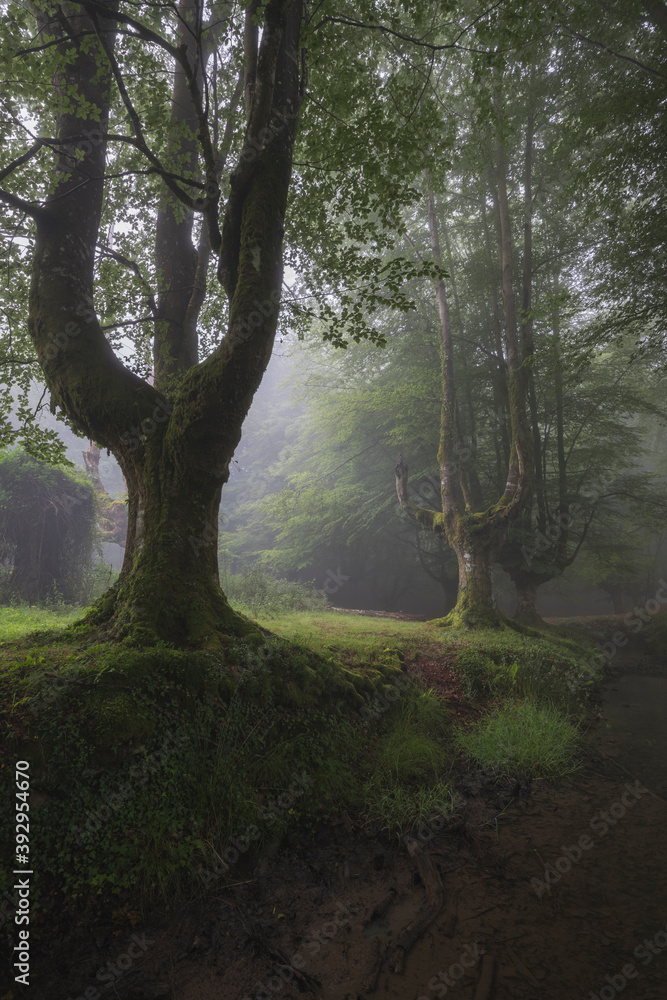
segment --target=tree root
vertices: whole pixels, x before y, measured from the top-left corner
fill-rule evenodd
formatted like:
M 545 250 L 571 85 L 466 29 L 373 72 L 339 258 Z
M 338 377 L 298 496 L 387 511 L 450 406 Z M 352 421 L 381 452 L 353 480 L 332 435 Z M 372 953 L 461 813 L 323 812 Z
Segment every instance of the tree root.
M 415 839 L 407 837 L 406 846 L 409 853 L 416 861 L 419 873 L 426 890 L 428 904 L 403 931 L 395 944 L 390 961 L 390 966 L 395 973 L 402 973 L 406 957 L 431 923 L 440 915 L 444 902 L 444 889 L 439 875 L 429 855 L 423 850 Z

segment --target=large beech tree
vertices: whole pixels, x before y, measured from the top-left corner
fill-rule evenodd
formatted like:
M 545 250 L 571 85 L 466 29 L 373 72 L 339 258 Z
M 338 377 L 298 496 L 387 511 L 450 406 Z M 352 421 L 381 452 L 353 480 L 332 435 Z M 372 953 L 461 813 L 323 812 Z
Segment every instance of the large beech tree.
M 199 0 L 181 0 L 171 39 L 133 16 L 134 6 L 87 1 L 42 6 L 37 15 L 40 43 L 55 48 L 61 60 L 54 73 L 55 131 L 48 144 L 53 148 L 57 181 L 40 207 L 5 193 L 5 199 L 29 212 L 37 223 L 28 325 L 54 405 L 61 408 L 77 428 L 118 457 L 128 487 L 129 517 L 125 561 L 118 585 L 97 610 L 97 619 L 113 617 L 115 634 L 145 641 L 162 638 L 201 646 L 220 631 L 245 634 L 250 627 L 227 604 L 218 584 L 216 525 L 220 495 L 248 408 L 269 360 L 276 329 L 283 274 L 282 241 L 294 142 L 304 83 L 299 43 L 303 6 L 302 0 L 271 0 L 261 9 L 262 31 L 259 42 L 257 3 L 247 7 L 244 44 L 247 121 L 243 148 L 219 226 L 219 180 L 225 153 L 213 145 L 204 80 L 209 40 L 230 12 L 229 5 L 215 5 L 211 24 L 204 26 Z M 165 182 L 157 217 L 155 251 L 158 294 L 155 304 L 154 373 L 152 384 L 126 368 L 107 341 L 94 308 L 94 263 L 104 196 L 110 135 L 109 112 L 115 87 L 133 128 L 124 138 Z M 120 31 L 150 41 L 173 60 L 172 129 L 162 162 L 150 146 L 146 127 L 132 103 L 115 50 Z M 217 276 L 229 299 L 229 327 L 219 349 L 198 364 L 196 328 L 209 251 L 218 256 Z M 198 252 L 191 241 L 195 211 L 206 219 Z
M 124 565 L 117 585 L 94 608 L 88 620 L 120 639 L 209 647 L 226 635 L 262 640 L 260 630 L 229 607 L 218 581 L 217 530 L 220 497 L 251 401 L 270 359 L 279 318 L 286 220 L 296 137 L 306 93 L 306 39 L 330 106 L 322 107 L 321 94 L 311 102 L 311 136 L 323 122 L 332 123 L 321 150 L 304 140 L 299 189 L 291 213 L 309 234 L 291 245 L 291 262 L 321 279 L 328 265 L 348 277 L 356 260 L 366 289 L 358 294 L 338 285 L 320 286 L 320 315 L 333 331 L 328 338 L 344 344 L 344 333 L 381 339 L 363 314 L 364 295 L 409 306 L 400 289 L 405 277 L 399 257 L 379 274 L 370 243 L 384 250 L 391 244 L 391 218 L 410 191 L 409 150 L 415 149 L 412 93 L 391 87 L 391 52 L 380 24 L 339 18 L 336 6 L 319 5 L 314 25 L 303 0 L 250 0 L 246 3 L 188 0 L 143 5 L 113 0 L 37 0 L 28 7 L 17 4 L 0 34 L 3 51 L 13 53 L 18 87 L 2 127 L 20 155 L 2 159 L 0 199 L 24 244 L 11 244 L 19 293 L 28 256 L 32 256 L 28 329 L 52 402 L 77 430 L 116 455 L 127 483 L 129 516 Z M 113 238 L 138 230 L 153 244 L 152 259 L 129 257 Z M 150 329 L 134 357 L 122 335 Z M 352 71 L 342 75 L 331 60 L 331 46 L 341 46 L 340 63 Z M 324 151 L 332 168 L 323 172 L 315 154 Z M 326 231 L 337 205 L 343 222 Z M 319 202 L 309 193 L 323 178 Z M 300 309 L 302 317 L 318 313 L 317 306 Z

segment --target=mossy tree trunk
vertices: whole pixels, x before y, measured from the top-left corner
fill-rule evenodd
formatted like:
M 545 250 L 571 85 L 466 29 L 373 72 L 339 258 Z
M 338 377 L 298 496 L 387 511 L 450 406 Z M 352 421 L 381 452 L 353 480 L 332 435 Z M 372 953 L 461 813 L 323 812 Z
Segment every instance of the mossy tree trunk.
M 255 67 L 244 142 L 220 229 L 218 180 L 224 157 L 213 145 L 202 92 L 202 39 L 209 39 L 198 0 L 182 0 L 179 13 L 184 38 L 194 31 L 194 43 L 174 46 L 155 36 L 176 61 L 173 114 L 177 138 L 168 154 L 194 171 L 201 162 L 206 194 L 196 198 L 166 165 L 156 167 L 167 188 L 159 207 L 156 249 L 158 284 L 155 335 L 155 376 L 153 384 L 131 373 L 111 350 L 94 309 L 94 260 L 105 187 L 108 115 L 114 85 L 135 128 L 134 143 L 144 153 L 148 148 L 135 111 L 130 104 L 115 53 L 114 30 L 118 23 L 137 29 L 132 17 L 90 0 L 84 0 L 75 14 L 63 3 L 58 46 L 67 63 L 67 83 L 76 85 L 79 101 L 63 107 L 56 120 L 57 183 L 42 208 L 29 207 L 37 222 L 29 326 L 55 407 L 60 407 L 79 430 L 117 455 L 128 489 L 128 529 L 124 563 L 118 583 L 95 607 L 90 621 L 107 624 L 112 635 L 144 643 L 166 640 L 186 646 L 214 646 L 224 635 L 260 636 L 259 630 L 230 609 L 218 584 L 217 529 L 220 496 L 248 409 L 270 358 L 276 331 L 283 274 L 282 243 L 295 135 L 304 82 L 299 55 L 302 0 L 270 0 L 262 9 L 263 31 L 246 30 L 246 64 Z M 197 364 L 196 317 L 201 301 L 202 266 L 211 252 L 218 256 L 217 275 L 229 298 L 229 323 L 219 348 Z M 198 252 L 191 243 L 193 219 L 197 214 L 206 224 Z M 70 40 L 80 34 L 97 35 L 97 43 L 79 47 Z M 57 94 L 65 80 L 55 77 Z
M 408 490 L 408 470 L 401 458 L 396 468 L 396 487 L 399 503 L 418 522 L 445 536 L 457 557 L 459 568 L 459 587 L 456 607 L 440 622 L 445 625 L 484 626 L 502 626 L 503 619 L 496 607 L 493 583 L 494 568 L 511 526 L 529 501 L 531 489 L 531 445 L 525 411 L 526 382 L 518 338 L 518 325 L 513 285 L 511 233 L 504 150 L 499 142 L 497 150 L 496 197 L 500 226 L 500 255 L 508 379 L 508 402 L 510 422 L 510 445 L 505 489 L 498 501 L 485 510 L 479 511 L 479 481 L 475 469 L 463 460 L 467 453 L 459 425 L 454 357 L 454 340 L 445 283 L 441 279 L 435 286 L 440 331 L 442 392 L 439 453 L 442 513 L 419 507 L 410 501 Z M 438 265 L 442 264 L 438 221 L 433 187 L 427 173 L 428 218 L 433 258 Z

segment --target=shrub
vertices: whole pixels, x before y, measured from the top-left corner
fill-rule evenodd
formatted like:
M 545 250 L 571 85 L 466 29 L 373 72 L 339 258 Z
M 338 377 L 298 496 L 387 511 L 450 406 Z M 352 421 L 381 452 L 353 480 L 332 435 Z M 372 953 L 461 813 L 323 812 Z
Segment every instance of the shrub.
M 324 610 L 328 607 L 325 592 L 316 589 L 313 582 L 290 581 L 282 578 L 272 578 L 257 566 L 240 574 L 229 574 L 223 587 L 231 603 L 254 616 L 259 615 L 269 616 L 309 610 Z
M 467 648 L 458 654 L 456 668 L 461 676 L 465 692 L 470 698 L 490 693 L 503 694 L 509 693 L 531 698 L 539 703 L 554 704 L 569 710 L 575 710 L 586 703 L 601 675 L 579 642 L 561 638 L 535 637 L 508 630 L 504 633 L 481 631 L 466 636 Z
M 0 456 L 0 560 L 3 570 L 2 599 L 6 604 L 13 598 L 32 602 L 59 599 L 75 604 L 80 598 L 86 569 L 90 566 L 94 540 L 97 500 L 94 488 L 86 476 L 70 468 L 49 465 L 19 450 Z

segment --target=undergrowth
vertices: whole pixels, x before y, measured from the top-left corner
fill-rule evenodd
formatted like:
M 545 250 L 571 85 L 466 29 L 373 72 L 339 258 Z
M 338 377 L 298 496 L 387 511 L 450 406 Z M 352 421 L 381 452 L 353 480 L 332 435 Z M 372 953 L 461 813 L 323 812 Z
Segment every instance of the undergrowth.
M 431 807 L 422 787 L 435 779 L 446 758 L 438 741 L 447 723 L 437 700 L 415 689 L 392 659 L 356 670 L 275 638 L 259 653 L 239 644 L 222 658 L 161 647 L 145 650 L 93 646 L 77 653 L 57 645 L 6 650 L 0 681 L 0 695 L 8 705 L 4 743 L 8 758 L 28 760 L 31 778 L 31 850 L 41 861 L 33 880 L 32 902 L 38 904 L 56 890 L 74 903 L 95 897 L 170 898 L 190 890 L 196 881 L 203 890 L 292 826 L 313 832 L 319 823 L 346 810 L 361 816 L 367 809 L 384 816 L 382 795 L 402 776 L 409 785 L 399 814 L 394 804 L 386 828 L 408 830 Z M 2 806 L 4 833 L 10 839 L 11 783 L 5 783 Z M 393 694 L 382 713 L 367 712 L 367 701 L 379 692 Z
M 228 574 L 222 582 L 225 593 L 233 607 L 251 617 L 272 617 L 291 612 L 322 610 L 327 609 L 327 597 L 323 590 L 315 588 L 314 584 L 271 577 L 257 566 L 240 574 Z
M 3 762 L 28 759 L 31 773 L 31 848 L 42 861 L 33 879 L 33 902 L 50 899 L 55 889 L 69 900 L 176 898 L 198 884 L 203 891 L 222 878 L 239 878 L 247 861 L 290 828 L 314 835 L 319 823 L 346 813 L 373 834 L 392 836 L 438 829 L 456 810 L 451 778 L 455 741 L 443 698 L 418 688 L 407 677 L 406 662 L 419 656 L 439 657 L 459 672 L 471 697 L 490 695 L 501 700 L 525 696 L 541 703 L 504 709 L 476 733 L 461 735 L 459 745 L 484 766 L 553 775 L 573 766 L 576 730 L 545 699 L 569 712 L 580 709 L 593 683 L 574 642 L 515 633 L 444 633 L 425 624 L 318 611 L 258 617 L 275 634 L 263 650 L 254 651 L 240 643 L 219 654 L 178 651 L 165 645 L 143 650 L 104 645 L 81 649 L 46 632 L 5 644 L 0 660 L 0 698 L 5 706 Z M 4 783 L 1 832 L 10 838 L 11 783 Z M 41 611 L 19 612 L 39 628 L 54 624 L 54 616 Z M 10 635 L 20 630 L 18 619 L 7 618 Z
M 596 665 L 596 658 L 580 640 L 544 635 L 537 637 L 525 635 L 512 631 L 481 630 L 469 634 L 464 648 L 458 653 L 455 666 L 467 695 L 474 698 L 486 695 L 496 695 L 528 698 L 540 704 L 554 705 L 566 712 L 581 712 L 603 675 Z
M 581 740 L 578 728 L 555 709 L 548 706 L 538 706 L 532 700 L 506 706 L 477 726 L 461 730 L 457 735 L 457 744 L 480 766 L 513 776 L 558 778 L 571 773 L 578 768 L 578 756 Z

